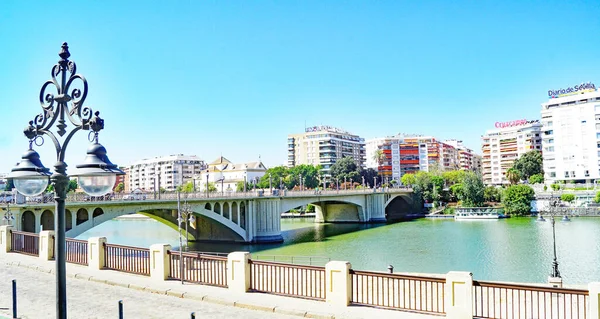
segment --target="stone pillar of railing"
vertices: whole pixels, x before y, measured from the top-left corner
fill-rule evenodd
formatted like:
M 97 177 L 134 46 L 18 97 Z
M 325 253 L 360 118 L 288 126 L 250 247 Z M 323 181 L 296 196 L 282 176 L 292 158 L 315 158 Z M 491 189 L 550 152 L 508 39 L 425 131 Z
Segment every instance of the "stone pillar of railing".
M 326 300 L 329 303 L 339 306 L 347 306 L 350 304 L 352 295 L 352 278 L 350 273 L 351 265 L 348 261 L 329 261 L 325 267 L 325 278 Z
M 10 252 L 11 248 L 12 239 L 11 236 L 11 231 L 13 227 L 9 225 L 4 225 L 6 226 L 0 226 L 0 254 L 6 253 Z
M 238 292 L 247 292 L 250 288 L 250 282 L 251 270 L 249 262 L 250 257 L 250 253 L 246 252 L 233 252 L 228 255 L 227 266 L 227 270 L 228 288 L 233 291 Z M 261 274 L 262 276 L 266 276 L 266 274 Z
M 54 231 L 41 231 L 39 234 L 39 255 L 40 259 L 47 261 L 48 260 L 52 260 L 54 256 Z
M 105 248 L 104 244 L 106 243 L 106 237 L 90 237 L 88 240 L 88 267 L 92 269 L 99 270 L 105 268 Z
M 589 284 L 588 283 L 589 297 L 589 312 L 587 316 L 587 318 L 600 318 L 600 282 L 593 282 Z
M 457 319 L 473 319 L 473 283 L 472 274 L 468 272 L 463 272 L 451 271 L 446 276 L 445 292 L 444 296 L 445 300 L 444 301 L 446 313 L 446 318 Z
M 171 250 L 171 245 L 167 244 L 155 244 L 150 246 L 150 276 L 153 280 L 162 281 L 167 280 L 170 274 L 170 262 L 169 258 L 168 251 Z

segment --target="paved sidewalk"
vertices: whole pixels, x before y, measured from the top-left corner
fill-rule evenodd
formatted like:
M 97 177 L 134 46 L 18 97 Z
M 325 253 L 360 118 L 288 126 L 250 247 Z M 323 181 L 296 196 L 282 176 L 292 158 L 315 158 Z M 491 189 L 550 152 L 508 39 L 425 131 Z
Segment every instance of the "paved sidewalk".
M 148 277 L 107 270 L 92 270 L 87 267 L 73 264 L 67 264 L 67 278 L 70 318 L 115 318 L 117 314 L 117 303 L 121 298 L 124 302 L 125 318 L 188 318 L 191 311 L 196 311 L 198 318 L 292 318 L 296 317 L 327 318 L 440 318 L 435 316 L 398 311 L 355 306 L 339 307 L 323 302 L 259 293 L 236 293 L 223 288 L 191 284 L 181 285 L 180 281 L 153 281 Z M 14 253 L 0 255 L 0 308 L 10 307 L 10 279 L 18 279 L 19 313 L 28 314 L 34 309 L 32 315 L 22 318 L 38 318 L 53 317 L 55 312 L 54 303 L 55 294 L 54 287 L 54 261 L 43 261 L 38 258 Z M 0 309 L 0 315 L 8 316 L 10 312 Z M 39 309 L 42 303 L 48 309 Z M 74 310 L 78 304 L 83 310 Z

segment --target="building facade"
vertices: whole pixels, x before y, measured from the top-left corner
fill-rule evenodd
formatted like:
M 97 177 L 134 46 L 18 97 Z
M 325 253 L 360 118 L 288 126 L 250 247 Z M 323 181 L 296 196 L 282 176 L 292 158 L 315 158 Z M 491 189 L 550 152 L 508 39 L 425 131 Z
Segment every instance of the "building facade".
M 246 182 L 254 185 L 258 183 L 261 177 L 265 175 L 267 169 L 261 161 L 236 164 L 221 156 L 213 162 L 209 163 L 207 168 L 200 174 L 196 175 L 196 188 L 199 192 L 207 189 L 207 183 L 213 183 L 215 186 L 218 192 L 236 192 L 238 182 Z
M 292 134 L 288 135 L 288 166 L 291 167 L 302 164 L 321 165 L 324 174 L 328 175 L 331 167 L 337 160 L 346 157 L 351 157 L 359 166 L 364 167 L 366 151 L 364 139 L 357 135 L 352 134 L 343 130 L 329 126 L 317 126 L 306 128 L 303 134 Z
M 505 176 L 506 172 L 521 155 L 532 150 L 542 151 L 542 125 L 539 120 L 518 120 L 508 122 L 495 122 L 495 129 L 489 130 L 482 137 L 482 172 L 483 182 L 487 185 L 499 185 L 510 184 Z
M 411 174 L 420 171 L 428 171 L 436 169 L 444 171 L 461 169 L 474 170 L 474 163 L 472 158 L 476 155 L 469 149 L 463 146 L 461 141 L 453 140 L 442 142 L 431 136 L 410 135 L 400 134 L 392 137 L 378 138 L 372 139 L 366 142 L 367 157 L 366 164 L 367 167 L 377 169 L 380 175 L 399 181 L 404 174 Z M 381 150 L 384 155 L 381 159 L 374 158 L 377 150 Z
M 587 83 L 564 89 L 548 92 L 549 100 L 542 104 L 541 114 L 543 129 L 543 157 L 545 180 L 548 184 L 560 181 L 572 181 L 577 183 L 592 182 L 600 178 L 600 94 L 593 83 Z
M 158 191 L 162 188 L 168 191 L 174 191 L 177 187 L 193 180 L 195 174 L 199 174 L 206 169 L 205 162 L 194 155 L 188 156 L 181 154 L 173 155 L 140 160 L 129 166 L 128 167 L 128 184 L 127 191 L 132 192 L 137 189 L 148 192 Z

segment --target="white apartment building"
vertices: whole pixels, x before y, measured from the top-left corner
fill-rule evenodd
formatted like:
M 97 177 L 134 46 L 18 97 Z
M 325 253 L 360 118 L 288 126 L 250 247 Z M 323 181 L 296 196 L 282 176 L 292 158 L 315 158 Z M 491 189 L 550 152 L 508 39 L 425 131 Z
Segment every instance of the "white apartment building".
M 600 94 L 593 83 L 588 83 L 564 89 L 548 92 L 550 100 L 542 104 L 541 114 L 543 129 L 543 153 L 545 180 L 549 184 L 559 181 L 573 181 L 578 183 L 591 182 L 600 178 Z
M 239 182 L 247 181 L 245 182 L 252 184 L 258 183 L 261 177 L 265 175 L 267 169 L 261 161 L 235 164 L 222 156 L 209 164 L 207 168 L 200 173 L 196 175 L 196 188 L 198 192 L 206 189 L 207 183 L 214 183 L 215 186 L 218 192 L 235 192 Z M 273 185 L 275 185 L 275 181 L 273 181 Z
M 518 120 L 506 122 L 496 122 L 494 130 L 489 130 L 482 137 L 482 172 L 483 182 L 487 185 L 501 185 L 509 183 L 505 176 L 507 170 L 512 167 L 515 160 L 528 151 L 535 150 L 541 151 L 542 147 L 542 125 L 539 120 Z
M 291 167 L 302 164 L 321 165 L 326 176 L 329 172 L 330 168 L 338 159 L 345 157 L 352 157 L 359 166 L 364 167 L 365 159 L 365 146 L 364 139 L 341 129 L 329 126 L 313 126 L 305 129 L 305 133 L 288 135 L 288 166 Z
M 126 180 L 128 184 L 127 190 L 131 192 L 137 189 L 149 192 L 157 191 L 163 188 L 168 191 L 174 191 L 177 187 L 193 180 L 194 175 L 199 173 L 206 168 L 204 161 L 194 155 L 188 156 L 181 154 L 172 155 L 140 160 L 127 167 L 129 176 Z

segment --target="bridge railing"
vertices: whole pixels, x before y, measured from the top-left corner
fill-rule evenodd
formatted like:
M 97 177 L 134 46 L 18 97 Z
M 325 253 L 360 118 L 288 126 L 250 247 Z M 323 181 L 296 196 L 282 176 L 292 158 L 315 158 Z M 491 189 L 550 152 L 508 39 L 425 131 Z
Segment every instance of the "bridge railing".
M 296 265 L 263 261 L 249 260 L 250 270 L 250 290 L 252 291 L 303 298 L 307 299 L 326 300 L 325 277 L 325 267 Z
M 183 275 L 183 281 L 207 285 L 222 287 L 227 287 L 227 256 L 208 255 L 197 253 L 181 252 L 169 250 L 167 253 L 169 257 L 170 269 L 168 278 L 181 280 Z M 181 258 L 183 261 L 183 266 L 181 263 Z
M 35 256 L 39 256 L 39 234 L 19 231 L 11 230 L 11 251 L 14 252 L 29 255 Z
M 240 198 L 279 197 L 296 197 L 319 196 L 351 195 L 356 194 L 383 193 L 390 193 L 410 191 L 413 189 L 406 187 L 395 187 L 393 188 L 380 188 L 372 189 L 368 188 L 360 189 L 343 189 L 337 190 L 333 189 L 321 190 L 301 190 L 258 189 L 245 192 L 203 192 L 181 193 L 181 199 L 201 199 Z M 84 193 L 68 193 L 66 202 L 96 202 L 119 201 L 135 201 L 158 200 L 177 200 L 177 194 L 172 192 L 168 193 L 159 193 L 150 192 L 146 193 L 113 193 L 102 196 L 90 196 Z M 25 197 L 17 204 L 47 204 L 54 203 L 54 196 L 51 194 L 45 194 L 34 197 Z
M 66 262 L 73 263 L 83 265 L 88 265 L 88 240 L 79 240 L 70 238 L 66 238 Z
M 137 274 L 150 276 L 150 250 L 146 248 L 142 248 L 110 244 L 104 243 L 105 264 L 103 268 L 114 270 Z
M 445 314 L 445 298 L 444 293 L 445 289 L 446 279 L 434 277 L 414 276 L 365 271 L 350 270 L 352 281 L 352 303 L 354 304 L 396 309 L 415 311 L 424 313 L 441 314 Z
M 473 313 L 475 317 L 482 318 L 566 318 L 575 319 L 586 318 L 586 313 L 589 301 L 589 290 L 534 286 L 518 284 L 498 283 L 473 280 Z

